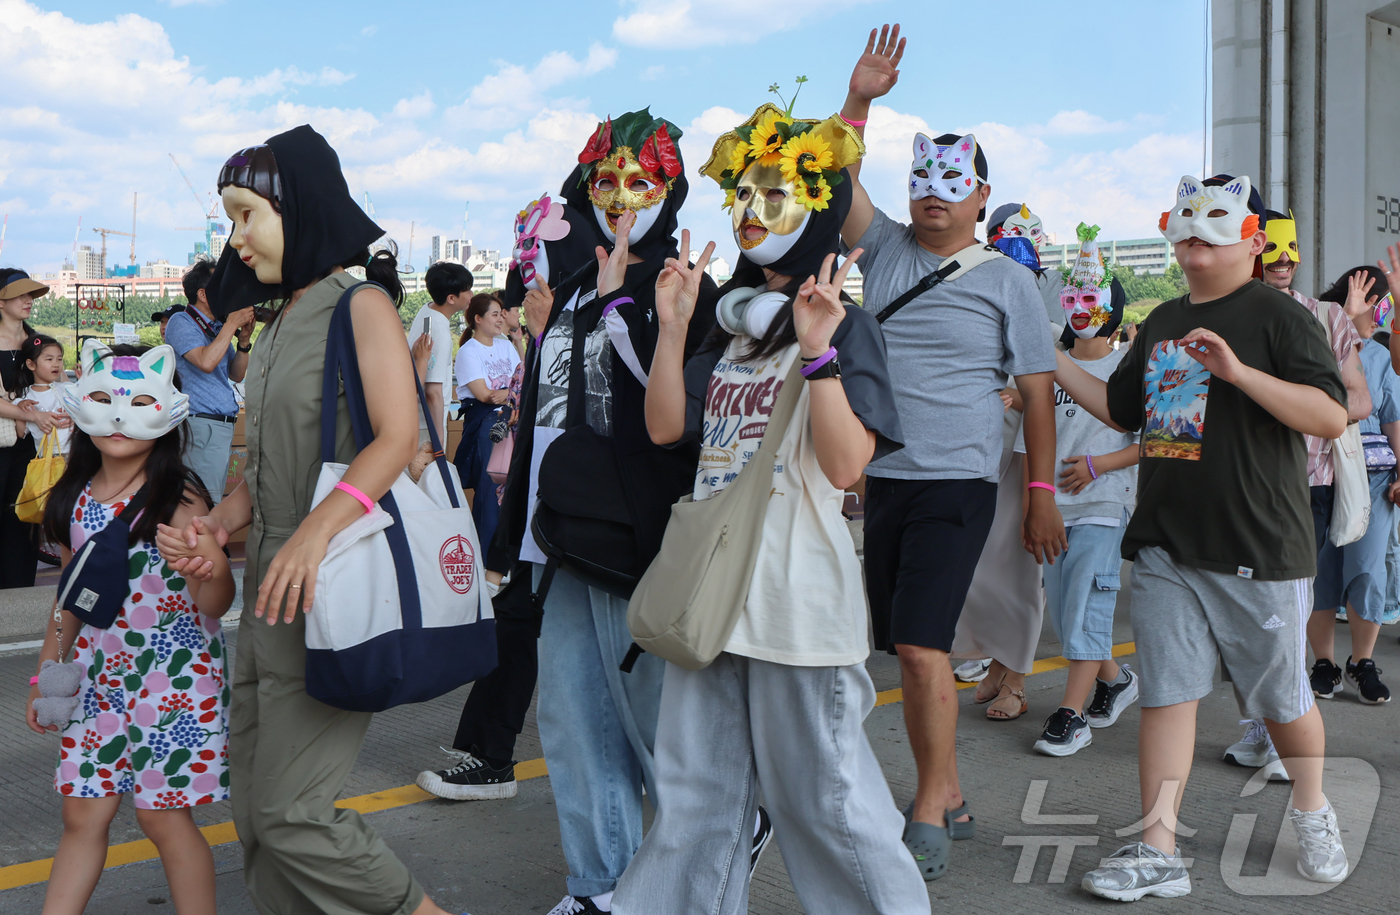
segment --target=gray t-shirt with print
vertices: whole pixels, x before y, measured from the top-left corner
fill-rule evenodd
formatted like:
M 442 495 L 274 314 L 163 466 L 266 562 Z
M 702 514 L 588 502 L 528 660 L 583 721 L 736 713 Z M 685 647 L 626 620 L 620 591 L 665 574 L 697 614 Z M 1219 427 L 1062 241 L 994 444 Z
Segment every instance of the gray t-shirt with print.
M 866 471 L 870 476 L 900 479 L 997 479 L 1002 449 L 1003 404 L 999 396 L 1009 376 L 1054 371 L 1055 355 L 1045 304 L 1032 272 L 1009 258 L 997 258 L 919 295 L 883 324 L 896 403 L 904 433 L 905 448 L 871 463 Z M 876 314 L 942 264 L 944 259 L 919 246 L 911 227 L 897 222 L 876 208 L 870 228 L 855 246 L 866 249 L 858 263 L 864 278 L 863 308 Z

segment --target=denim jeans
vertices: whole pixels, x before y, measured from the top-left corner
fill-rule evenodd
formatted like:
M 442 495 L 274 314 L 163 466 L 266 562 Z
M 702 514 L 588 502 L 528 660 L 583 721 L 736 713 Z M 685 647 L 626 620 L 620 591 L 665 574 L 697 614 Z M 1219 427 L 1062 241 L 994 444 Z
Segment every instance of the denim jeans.
M 1044 564 L 1043 570 L 1046 599 L 1046 613 L 1062 646 L 1062 655 L 1068 660 L 1105 660 L 1112 657 L 1112 628 L 1116 602 L 1120 589 L 1121 543 L 1130 515 L 1124 510 L 1121 525 L 1116 527 L 1093 524 L 1075 524 L 1066 527 L 1068 548 L 1054 564 Z
M 653 805 L 659 805 L 652 761 L 665 664 L 659 657 L 643 653 L 629 674 L 618 670 L 633 640 L 626 624 L 627 601 L 588 586 L 563 571 L 556 572 L 545 603 L 538 647 L 539 673 L 538 726 L 559 819 L 562 846 L 569 868 L 567 892 L 578 898 L 611 892 L 641 843 L 643 831 L 642 788 L 645 783 Z M 535 565 L 536 584 L 543 567 Z

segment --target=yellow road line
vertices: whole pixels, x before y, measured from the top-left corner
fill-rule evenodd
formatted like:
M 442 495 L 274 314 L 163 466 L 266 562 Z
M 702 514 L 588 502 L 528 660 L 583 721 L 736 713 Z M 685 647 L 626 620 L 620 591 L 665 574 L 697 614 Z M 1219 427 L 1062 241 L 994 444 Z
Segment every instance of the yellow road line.
M 414 784 L 339 800 L 335 806 L 364 814 L 411 805 L 435 797 Z M 47 882 L 54 859 L 48 858 L 0 868 L 0 891 Z M 160 857 L 153 843 L 145 839 L 110 846 L 104 869 L 132 863 L 154 860 Z M 238 840 L 233 822 L 223 822 L 202 827 L 201 831 L 212 847 Z M 530 780 L 548 775 L 544 759 L 534 759 L 518 763 L 515 768 L 516 781 Z M 1039 674 L 1069 667 L 1068 659 L 1058 656 L 1035 661 L 1030 674 Z M 877 707 L 902 701 L 902 689 L 892 689 L 877 693 Z M 1114 646 L 1114 657 L 1135 653 L 1135 643 L 1129 642 Z M 974 683 L 959 683 L 957 689 L 974 687 Z

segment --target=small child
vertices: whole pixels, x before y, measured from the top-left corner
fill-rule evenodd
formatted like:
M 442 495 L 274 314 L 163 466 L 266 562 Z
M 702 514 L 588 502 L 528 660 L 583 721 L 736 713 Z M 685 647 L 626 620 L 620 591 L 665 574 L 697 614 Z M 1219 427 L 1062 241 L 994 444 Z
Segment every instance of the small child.
M 1135 435 L 1108 428 L 1057 386 L 1056 428 L 1057 458 L 1065 466 L 1055 500 L 1065 522 L 1069 548 L 1058 563 L 1044 566 L 1046 610 L 1070 666 L 1062 704 L 1048 719 L 1033 749 L 1048 756 L 1070 756 L 1093 741 L 1091 728 L 1111 726 L 1139 694 L 1139 681 L 1127 665 L 1117 665 L 1112 656 L 1113 615 L 1120 587 L 1121 543 L 1135 500 L 1138 448 Z M 1080 224 L 1077 230 L 1081 247 L 1060 297 L 1067 321 L 1061 339 L 1075 363 L 1094 377 L 1106 381 L 1129 352 L 1112 348 L 1110 341 L 1122 319 L 1127 296 L 1121 284 L 1109 275 L 1096 242 L 1097 227 Z
M 1212 692 L 1221 662 L 1228 671 L 1243 718 L 1263 719 L 1294 784 L 1288 814 L 1298 838 L 1297 869 L 1305 879 L 1333 884 L 1345 879 L 1349 869 L 1335 813 L 1322 792 L 1325 731 L 1304 671 L 1304 634 L 1316 565 L 1304 433 L 1333 440 L 1347 428 L 1346 392 L 1333 354 L 1309 311 L 1256 279 L 1267 238 L 1265 209 L 1247 177 L 1221 176 L 1205 181 L 1183 176 L 1171 211 L 1162 214 L 1160 226 L 1188 280 L 1189 294 L 1158 306 L 1141 326 L 1137 340 L 1106 385 L 1059 354 L 1055 380 L 1083 407 L 1117 431 L 1142 431 L 1137 507 L 1123 536 L 1123 557 L 1133 559 L 1132 618 L 1142 680 L 1138 762 L 1143 815 L 1142 840 L 1122 847 L 1082 879 L 1081 887 L 1091 894 L 1120 901 L 1188 895 L 1192 884 L 1175 842 L 1178 812 L 1194 757 L 1197 703 Z
M 20 379 L 22 387 L 21 402 L 30 401 L 36 410 L 57 414 L 63 413 L 62 398 L 64 382 L 63 349 L 61 342 L 47 335 L 37 334 L 27 339 L 20 349 Z M 60 452 L 66 456 L 69 451 L 71 424 L 65 423 L 56 427 Z M 31 421 L 27 425 L 29 435 L 39 444 L 44 433 L 38 424 Z
M 159 850 L 175 909 L 183 915 L 215 915 L 214 859 L 190 809 L 229 798 L 226 650 L 219 618 L 228 610 L 235 592 L 231 571 L 218 544 L 206 543 L 203 552 L 217 562 L 211 581 L 182 578 L 160 556 L 154 544 L 158 522 L 181 527 L 209 510 L 209 495 L 181 460 L 189 401 L 175 383 L 175 353 L 171 347 L 106 346 L 90 339 L 82 350 L 83 379 L 65 392 L 64 405 L 77 428 L 66 470 L 50 494 L 43 525 L 50 539 L 61 545 L 64 564 L 144 490 L 147 505 L 130 523 L 129 571 L 130 593 L 109 629 L 84 628 L 66 609 L 49 627 L 39 661 L 61 660 L 76 642 L 74 661 L 83 669 L 78 706 L 63 731 L 55 787 L 62 796 L 64 829 L 53 863 L 43 911 L 80 915 L 99 880 L 107 854 L 109 826 L 125 794 L 133 794 L 138 824 Z M 30 729 L 44 734 L 34 709 L 37 677 L 31 683 L 27 719 Z

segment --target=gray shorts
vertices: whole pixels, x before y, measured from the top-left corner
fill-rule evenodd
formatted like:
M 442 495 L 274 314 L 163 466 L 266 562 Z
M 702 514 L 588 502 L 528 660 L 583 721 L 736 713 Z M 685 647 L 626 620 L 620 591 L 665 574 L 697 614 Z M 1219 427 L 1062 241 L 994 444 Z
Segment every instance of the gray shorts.
M 1233 686 L 1242 716 L 1286 723 L 1303 716 L 1315 703 L 1306 674 L 1306 623 L 1312 608 L 1311 580 L 1261 581 L 1179 565 L 1162 548 L 1150 547 L 1139 550 L 1132 572 L 1131 611 L 1141 683 L 1140 703 L 1145 707 L 1162 707 L 1200 699 L 1213 691 L 1217 660 Z

